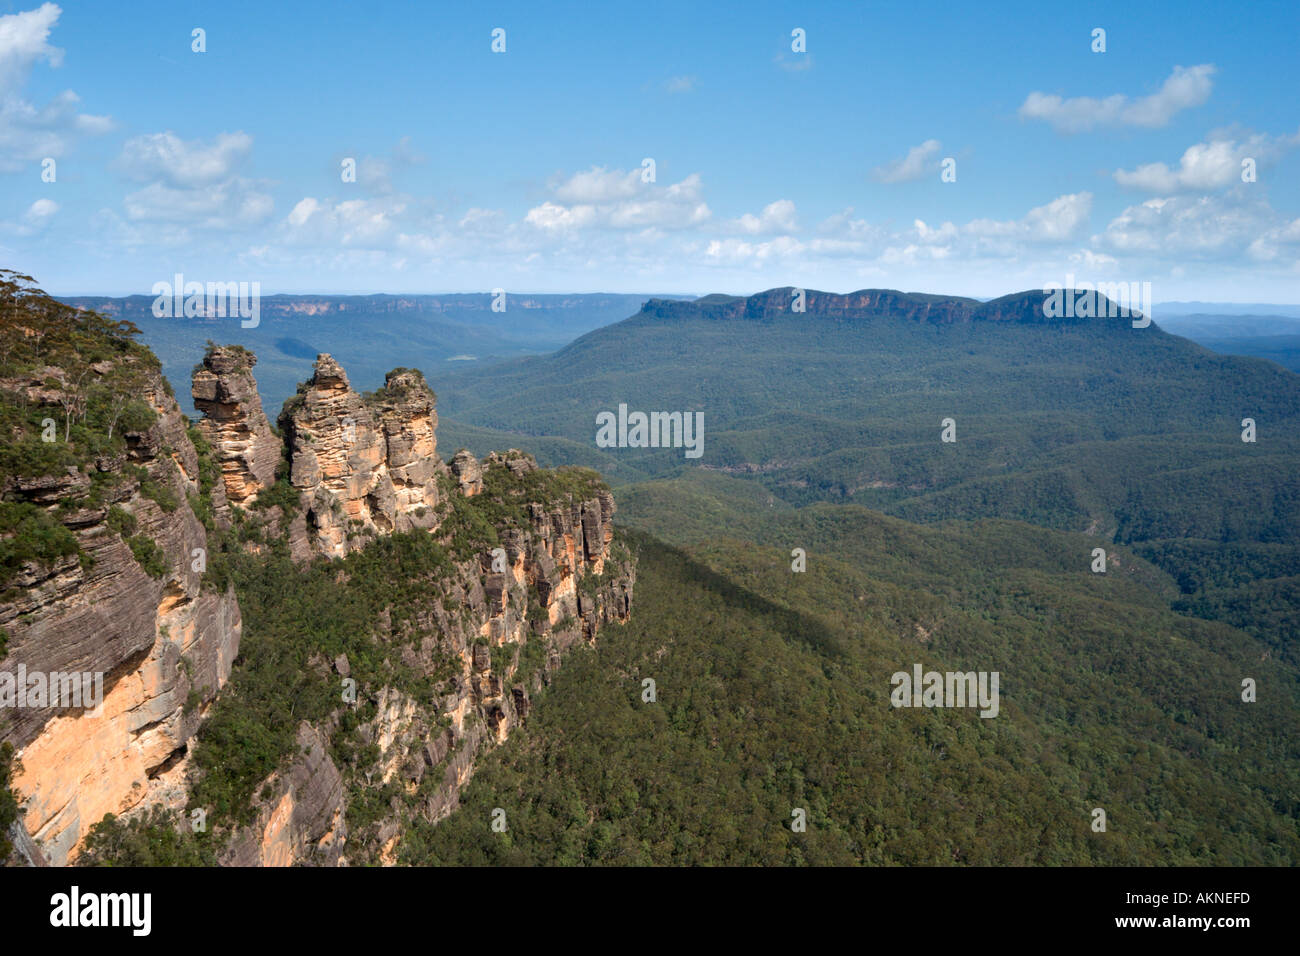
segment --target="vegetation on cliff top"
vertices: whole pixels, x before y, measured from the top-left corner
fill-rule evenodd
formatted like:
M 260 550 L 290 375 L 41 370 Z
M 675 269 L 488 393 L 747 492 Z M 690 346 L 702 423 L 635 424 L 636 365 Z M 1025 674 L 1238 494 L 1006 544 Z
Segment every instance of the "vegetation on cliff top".
M 129 434 L 147 429 L 158 416 L 139 395 L 146 381 L 158 374 L 158 361 L 148 349 L 134 341 L 140 331 L 129 322 L 117 321 L 59 303 L 40 290 L 31 278 L 9 270 L 0 271 L 0 453 L 0 587 L 13 579 L 27 561 L 49 566 L 65 555 L 81 552 L 74 537 L 49 510 L 14 498 L 11 492 L 14 483 L 52 477 L 65 481 L 69 470 L 92 473 L 88 502 L 94 505 L 108 478 L 93 467 L 96 459 L 119 460 L 126 448 Z M 165 508 L 175 505 L 168 490 L 149 480 L 144 491 Z M 60 503 L 65 512 L 74 507 L 73 497 L 65 496 Z

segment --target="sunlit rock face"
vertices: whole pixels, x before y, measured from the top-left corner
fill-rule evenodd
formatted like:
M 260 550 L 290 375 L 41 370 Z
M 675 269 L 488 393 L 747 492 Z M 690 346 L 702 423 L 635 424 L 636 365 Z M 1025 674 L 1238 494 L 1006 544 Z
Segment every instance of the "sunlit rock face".
M 226 498 L 232 503 L 247 506 L 255 501 L 258 493 L 274 484 L 276 467 L 281 455 L 281 445 L 263 411 L 252 369 L 256 362 L 255 356 L 240 347 L 219 347 L 208 352 L 192 380 L 192 395 L 195 406 L 204 416 L 197 425 L 212 448 L 214 457 L 220 467 Z
M 186 500 L 198 491 L 198 459 L 179 408 L 157 374 L 146 384 L 143 396 L 160 416 L 147 431 L 127 434 L 128 452 L 116 459 L 100 459 L 93 467 L 112 482 L 108 501 L 67 510 L 62 519 L 90 560 L 81 563 L 74 555 L 47 568 L 31 565 L 0 607 L 0 624 L 9 636 L 3 671 L 102 674 L 103 699 L 99 707 L 5 707 L 3 737 L 15 746 L 21 769 L 13 781 L 27 831 L 47 862 L 57 865 L 74 860 L 90 827 L 108 814 L 184 802 L 184 773 L 192 738 L 203 716 L 228 677 L 239 646 L 242 619 L 233 592 L 219 593 L 203 586 L 195 555 L 206 554 L 207 534 Z M 110 506 L 127 513 L 161 551 L 164 570 L 159 578 L 145 572 L 121 536 L 106 525 Z M 40 481 L 7 489 L 10 495 L 40 504 L 78 499 L 90 486 L 89 476 L 73 470 L 52 488 Z M 138 467 L 154 485 L 168 491 L 175 505 L 169 510 L 141 492 Z
M 384 388 L 367 400 L 352 390 L 345 372 L 328 354 L 317 357 L 313 378 L 287 406 L 282 419 L 291 462 L 290 483 L 302 493 L 305 509 L 307 546 L 312 553 L 336 557 L 359 548 L 376 535 L 435 526 L 439 493 L 437 479 L 447 468 L 437 456 L 434 398 L 418 371 L 397 370 L 388 374 Z

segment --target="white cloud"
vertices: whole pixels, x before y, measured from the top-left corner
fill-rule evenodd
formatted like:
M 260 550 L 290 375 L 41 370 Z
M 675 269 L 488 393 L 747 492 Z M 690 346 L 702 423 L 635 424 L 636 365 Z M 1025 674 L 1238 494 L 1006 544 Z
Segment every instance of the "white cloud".
M 1093 198 L 1090 192 L 1062 195 L 1046 205 L 1033 208 L 1020 220 L 1004 221 L 983 219 L 971 221 L 963 230 L 966 234 L 988 238 L 1010 238 L 1032 242 L 1062 242 L 1078 237 L 1086 228 Z
M 492 234 L 500 232 L 506 224 L 506 216 L 502 210 L 494 210 L 471 207 L 458 222 L 458 226 L 467 233 L 476 234 Z
M 1121 169 L 1114 172 L 1114 179 L 1122 186 L 1154 193 L 1169 193 L 1190 190 L 1216 189 L 1241 182 L 1242 161 L 1250 157 L 1259 165 L 1270 163 L 1285 149 L 1300 143 L 1300 136 L 1275 138 L 1258 133 L 1240 142 L 1224 136 L 1193 145 L 1184 152 L 1177 167 L 1173 169 L 1161 162 L 1144 164 L 1131 171 Z
M 683 229 L 699 225 L 710 218 L 711 212 L 701 198 L 702 185 L 698 174 L 693 174 L 678 183 L 665 187 L 643 181 L 641 169 L 623 171 L 595 167 L 552 184 L 551 189 L 554 197 L 529 210 L 524 219 L 526 224 L 551 233 L 565 232 L 598 227 L 608 229 Z
M 860 242 L 867 240 L 878 240 L 884 236 L 884 229 L 860 218 L 853 218 L 854 207 L 847 207 L 840 212 L 829 216 L 818 225 L 818 232 L 824 235 L 835 237 L 840 240 Z
M 1117 93 L 1102 99 L 1090 97 L 1064 98 L 1035 91 L 1030 93 L 1019 109 L 1019 115 L 1024 119 L 1044 120 L 1062 132 L 1077 133 L 1101 126 L 1123 125 L 1145 127 L 1160 127 L 1165 125 L 1180 111 L 1203 104 L 1209 97 L 1216 68 L 1213 64 L 1203 64 L 1188 68 L 1176 66 L 1156 93 L 1135 99 Z
M 210 230 L 233 230 L 257 224 L 265 220 L 273 211 L 273 201 L 269 194 L 260 191 L 256 183 L 241 179 L 232 179 L 225 182 L 189 188 L 179 188 L 158 181 L 125 196 L 123 205 L 128 219 L 137 223 L 167 222 Z
M 788 233 L 796 231 L 798 227 L 795 218 L 796 206 L 791 200 L 781 199 L 768 204 L 758 216 L 746 213 L 734 222 L 734 226 L 740 231 L 750 235 L 757 235 L 775 233 Z
M 36 62 L 43 60 L 53 67 L 61 66 L 63 51 L 50 45 L 47 38 L 62 12 L 54 3 L 46 3 L 35 10 L 0 17 L 0 95 L 7 95 L 17 91 Z
M 23 214 L 18 222 L 0 221 L 0 234 L 10 234 L 22 237 L 30 237 L 42 231 L 59 209 L 59 205 L 52 200 L 43 198 L 33 202 Z
M 183 141 L 171 131 L 134 137 L 125 143 L 119 161 L 121 168 L 134 179 L 145 181 L 157 180 L 177 188 L 211 185 L 227 179 L 251 152 L 252 138 L 244 132 L 220 133 L 210 144 L 199 141 Z
M 878 181 L 891 184 L 912 181 L 922 178 L 931 167 L 930 158 L 941 149 L 940 140 L 930 139 L 919 145 L 911 148 L 905 157 L 875 168 L 871 173 Z
M 61 13 L 60 7 L 47 2 L 34 10 L 0 16 L 0 172 L 18 171 L 27 163 L 63 156 L 73 137 L 103 133 L 113 125 L 108 117 L 78 113 L 79 97 L 69 89 L 57 94 L 46 105 L 39 107 L 25 99 L 21 92 L 33 68 L 42 61 L 53 68 L 62 63 L 63 51 L 49 44 L 48 38 Z
M 573 174 L 566 180 L 554 182 L 551 187 L 554 197 L 564 203 L 586 203 L 609 202 L 631 198 L 639 193 L 641 186 L 642 171 L 638 169 L 627 171 L 609 170 L 604 167 L 594 167 L 589 170 Z
M 1300 269 L 1300 217 L 1289 222 L 1284 222 L 1270 229 L 1251 243 L 1247 251 L 1252 259 L 1265 262 L 1271 262 L 1281 259 L 1288 259 L 1293 269 Z
M 42 225 L 59 210 L 59 205 L 55 201 L 43 198 L 33 202 L 23 217 L 27 223 L 34 226 Z
M 410 237 L 405 228 L 409 202 L 401 197 L 377 197 L 356 199 L 320 201 L 314 197 L 305 197 L 296 204 L 281 224 L 281 236 L 293 245 L 334 245 L 375 249 L 391 248 L 400 235 Z
M 1104 231 L 1093 243 L 1118 254 L 1223 259 L 1240 254 L 1278 225 L 1278 217 L 1264 200 L 1246 196 L 1240 189 L 1220 196 L 1154 198 L 1126 209 L 1110 221 Z
M 666 81 L 665 88 L 669 93 L 686 93 L 693 90 L 697 82 L 697 78 L 693 75 L 682 75 L 675 76 Z
M 590 205 L 578 205 L 570 207 L 548 201 L 529 210 L 525 217 L 525 223 L 549 231 L 566 230 L 588 226 L 596 222 L 596 209 Z
M 124 197 L 123 208 L 127 222 L 145 227 L 170 225 L 159 233 L 160 240 L 173 244 L 191 241 L 194 230 L 230 232 L 260 224 L 272 215 L 274 202 L 262 183 L 235 175 L 235 171 L 251 153 L 253 138 L 241 131 L 218 134 L 212 141 L 182 140 L 170 131 L 133 137 L 125 143 L 115 165 L 129 177 L 148 184 Z M 146 241 L 146 234 L 133 235 L 133 241 Z
M 1096 253 L 1087 249 L 1083 249 L 1069 255 L 1069 261 L 1076 265 L 1091 269 L 1096 269 L 1114 266 L 1118 264 L 1118 260 L 1111 256 L 1101 253 Z

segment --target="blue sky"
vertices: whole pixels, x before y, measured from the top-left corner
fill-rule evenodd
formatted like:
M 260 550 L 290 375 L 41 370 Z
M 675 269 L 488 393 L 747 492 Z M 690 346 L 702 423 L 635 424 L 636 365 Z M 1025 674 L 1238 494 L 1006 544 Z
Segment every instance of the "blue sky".
M 840 291 L 874 287 L 987 296 L 1064 281 L 1150 281 L 1158 300 L 1300 301 L 1300 114 L 1294 40 L 1300 33 L 1300 3 L 1000 4 L 907 3 L 565 4 L 63 2 L 0 2 L 0 265 L 27 271 L 56 294 L 144 292 L 179 271 L 192 281 L 260 281 L 263 293 L 520 291 L 751 292 L 783 284 Z M 192 29 L 206 31 L 206 53 L 192 52 Z M 356 160 L 357 182 L 342 182 L 342 162 Z M 956 182 L 941 182 L 941 162 L 955 160 Z M 1255 160 L 1257 181 L 1242 182 L 1242 160 Z M 505 29 L 505 53 L 491 51 L 495 27 Z M 1096 27 L 1105 29 L 1106 52 L 1091 51 Z M 792 50 L 794 29 L 806 31 L 806 53 Z

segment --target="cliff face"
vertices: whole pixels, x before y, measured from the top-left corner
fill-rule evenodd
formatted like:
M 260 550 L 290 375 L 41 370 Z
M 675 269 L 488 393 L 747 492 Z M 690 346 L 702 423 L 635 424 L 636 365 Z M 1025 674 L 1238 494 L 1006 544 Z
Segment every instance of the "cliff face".
M 432 636 L 420 650 L 428 661 L 450 656 L 455 674 L 433 709 L 423 711 L 415 702 L 383 687 L 377 695 L 377 715 L 366 729 L 366 739 L 380 749 L 375 783 L 399 779 L 407 799 L 394 803 L 391 813 L 369 834 L 358 834 L 358 855 L 368 861 L 391 863 L 398 857 L 400 837 L 415 816 L 435 823 L 458 807 L 460 791 L 472 777 L 476 758 L 483 750 L 501 743 L 527 718 L 533 696 L 549 681 L 565 653 L 578 644 L 595 642 L 603 626 L 626 621 L 630 615 L 635 575 L 631 555 L 613 546 L 614 497 L 603 490 L 586 499 L 556 504 L 528 503 L 528 526 L 503 533 L 500 550 L 461 565 L 450 585 L 451 608 L 431 604 L 410 626 Z M 502 468 L 522 477 L 537 467 L 529 457 L 513 452 L 491 456 L 482 463 L 485 475 Z
M 3 737 L 15 745 L 22 769 L 14 783 L 27 830 L 50 863 L 61 864 L 73 858 L 86 831 L 106 814 L 183 801 L 187 747 L 204 713 L 229 674 L 239 646 L 242 621 L 234 595 L 202 588 L 207 534 L 186 500 L 198 490 L 198 459 L 176 402 L 166 394 L 160 375 L 153 372 L 143 385 L 143 396 L 159 417 L 146 431 L 126 433 L 127 453 L 98 459 L 92 466 L 38 479 L 10 478 L 4 489 L 5 501 L 33 503 L 56 517 L 75 537 L 86 558 L 70 555 L 49 566 L 30 561 L 0 604 L 0 624 L 8 633 L 8 652 L 0 669 L 11 674 L 87 673 L 102 676 L 103 700 L 99 707 L 6 707 Z M 126 539 L 154 543 L 153 574 L 145 571 Z M 134 534 L 121 533 L 121 520 L 131 520 Z
M 587 495 L 528 502 L 527 478 L 539 474 L 531 457 L 513 451 L 477 462 L 464 453 L 457 456 L 464 470 L 480 475 L 474 496 L 455 488 L 445 493 L 435 517 L 434 538 L 449 541 L 455 498 L 495 494 L 522 509 L 524 524 L 501 531 L 499 545 L 460 560 L 428 582 L 428 599 L 383 615 L 376 623 L 375 645 L 418 678 L 435 681 L 433 698 L 423 698 L 385 681 L 359 683 L 354 705 L 340 707 L 324 721 L 299 727 L 300 756 L 259 784 L 255 822 L 237 832 L 224 861 L 241 865 L 388 865 L 399 861 L 402 838 L 416 819 L 435 822 L 453 812 L 482 752 L 503 742 L 527 717 L 534 698 L 573 647 L 594 642 L 604 626 L 628 620 L 635 581 L 632 557 L 614 541 L 614 497 L 601 487 Z M 349 805 L 372 802 L 377 791 L 387 794 L 385 810 L 356 830 L 346 824 Z M 340 768 L 327 754 L 343 738 L 370 751 L 374 757 Z M 319 657 L 313 665 L 324 680 L 335 681 L 353 674 L 346 656 L 331 661 Z M 348 737 L 339 726 L 358 713 L 367 715 Z
M 428 598 L 400 608 L 386 608 L 376 623 L 372 652 L 436 688 L 431 700 L 382 679 L 359 682 L 355 701 L 319 721 L 299 725 L 297 754 L 256 787 L 255 820 L 234 832 L 222 861 L 239 865 L 393 864 L 399 857 L 402 837 L 417 818 L 435 822 L 453 811 L 482 751 L 503 742 L 527 717 L 533 696 L 546 684 L 569 648 L 594 641 L 603 627 L 629 618 L 635 569 L 630 555 L 614 542 L 614 498 L 594 474 L 566 485 L 523 452 L 494 453 L 481 462 L 462 450 L 446 466 L 437 455 L 435 399 L 418 371 L 394 370 L 377 393 L 363 397 L 352 390 L 345 372 L 329 355 L 320 355 L 311 378 L 287 404 L 280 421 L 301 510 L 283 519 L 292 552 L 297 559 L 340 558 L 387 534 L 423 529 L 457 556 L 450 568 L 420 582 Z M 509 514 L 496 542 L 482 539 L 478 524 L 467 545 L 461 510 L 481 508 L 483 516 Z M 379 788 L 387 794 L 387 808 L 356 829 L 348 825 L 348 807 L 371 801 Z M 318 655 L 311 665 L 323 681 L 336 682 L 354 675 L 345 655 L 332 661 Z M 363 746 L 374 760 L 338 765 L 330 754 Z
M 327 354 L 318 357 L 313 378 L 287 406 L 281 420 L 290 450 L 290 483 L 303 494 L 305 520 L 305 546 L 309 552 L 338 558 L 375 536 L 433 526 L 438 498 L 437 477 L 447 470 L 436 453 L 434 398 L 418 372 L 402 370 L 389 373 L 384 388 L 368 402 L 351 389 L 345 371 Z
M 204 415 L 198 426 L 211 447 L 220 467 L 224 493 L 229 502 L 244 506 L 253 505 L 259 492 L 274 484 L 276 466 L 280 459 L 280 441 L 272 431 L 263 409 L 252 370 L 257 358 L 238 346 L 208 350 L 200 368 L 193 374 L 192 395 L 196 407 Z
M 478 460 L 462 451 L 448 468 L 437 455 L 435 398 L 418 372 L 396 369 L 375 395 L 353 393 L 343 369 L 326 354 L 281 416 L 285 445 L 269 429 L 251 372 L 255 359 L 239 348 L 210 349 L 194 377 L 202 455 L 158 372 L 151 365 L 138 392 L 154 412 L 150 426 L 118 435 L 126 450 L 50 474 L 4 478 L 0 501 L 45 511 L 73 535 L 80 552 L 24 564 L 0 597 L 0 621 L 6 640 L 2 672 L 102 674 L 104 694 L 99 707 L 29 706 L 0 710 L 0 738 L 14 743 L 21 768 L 14 781 L 28 838 L 16 841 L 24 861 L 60 865 L 75 860 L 88 829 L 108 814 L 134 816 L 154 806 L 185 809 L 195 792 L 199 728 L 213 708 L 239 704 L 217 700 L 239 652 L 243 626 L 233 587 L 216 590 L 208 565 L 213 558 L 265 561 L 280 547 L 302 562 L 343 558 L 378 538 L 412 530 L 436 556 L 374 623 L 353 699 L 298 722 L 294 749 L 253 789 L 252 823 L 219 825 L 220 862 L 235 865 L 336 865 L 398 862 L 403 834 L 418 820 L 436 821 L 453 811 L 480 755 L 519 727 L 566 652 L 629 616 L 635 570 L 631 556 L 614 538 L 614 499 L 594 472 L 541 472 L 531 457 L 515 450 Z M 27 381 L 0 381 L 8 395 L 58 408 L 59 393 L 44 370 Z M 353 672 L 345 655 L 331 659 L 313 651 L 303 662 L 331 692 Z M 287 458 L 297 502 L 277 488 L 275 503 L 257 501 L 271 489 L 280 458 Z M 350 825 L 352 808 L 374 804 L 379 789 L 386 808 Z

